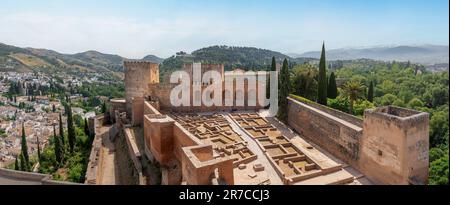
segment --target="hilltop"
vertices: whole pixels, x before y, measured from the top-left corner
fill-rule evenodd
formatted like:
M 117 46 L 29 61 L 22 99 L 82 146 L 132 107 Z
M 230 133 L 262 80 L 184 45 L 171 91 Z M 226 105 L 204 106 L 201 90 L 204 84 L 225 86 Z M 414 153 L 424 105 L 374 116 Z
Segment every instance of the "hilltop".
M 292 62 L 299 63 L 306 62 L 317 59 L 311 58 L 306 58 L 302 57 L 296 58 L 292 58 L 282 53 L 265 49 L 249 47 L 217 46 L 212 46 L 193 51 L 190 55 L 184 52 L 179 52 L 175 55 L 163 61 L 160 70 L 162 76 L 171 71 L 181 68 L 182 64 L 186 62 L 193 62 L 193 61 L 205 63 L 219 63 L 224 64 L 226 70 L 230 70 L 236 68 L 240 68 L 250 70 L 267 70 L 270 66 L 272 57 L 275 57 L 277 63 L 281 63 L 285 58 Z
M 8 71 L 27 72 L 35 70 L 46 72 L 60 71 L 73 73 L 80 72 L 90 72 L 111 74 L 120 76 L 123 75 L 123 68 L 122 61 L 128 59 L 118 55 L 101 53 L 97 51 L 89 51 L 73 54 L 63 54 L 52 50 L 31 48 L 21 48 L 0 43 L 0 71 Z M 146 60 L 152 61 L 160 63 L 164 60 L 155 56 L 150 55 L 144 58 Z

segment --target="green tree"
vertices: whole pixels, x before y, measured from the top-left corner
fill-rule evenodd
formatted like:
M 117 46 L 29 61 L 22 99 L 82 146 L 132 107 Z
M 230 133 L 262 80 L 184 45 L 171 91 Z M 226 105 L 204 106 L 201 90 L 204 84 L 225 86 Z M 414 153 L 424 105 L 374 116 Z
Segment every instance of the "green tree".
M 335 99 L 338 95 L 338 93 L 336 81 L 334 72 L 333 71 L 330 75 L 328 86 L 328 92 L 327 90 L 328 98 Z
M 293 72 L 292 86 L 291 86 L 294 90 L 294 94 L 301 96 L 310 100 L 315 101 L 317 100 L 317 95 L 318 83 L 317 81 L 318 71 L 315 67 L 308 63 L 304 63 L 306 64 L 297 65 L 293 67 L 292 74 Z
M 448 110 L 444 111 L 445 110 L 441 111 L 434 112 L 430 120 L 430 144 L 432 147 L 436 147 L 439 145 L 448 145 L 448 141 L 449 123 L 448 125 L 449 119 Z
M 349 105 L 348 98 L 345 97 L 341 95 L 334 99 L 328 99 L 328 106 L 334 109 L 340 110 L 340 111 L 348 113 L 349 111 Z
M 449 98 L 448 85 L 446 86 L 448 87 L 440 86 L 435 86 L 430 89 L 427 90 L 423 97 L 428 106 L 433 107 L 437 107 L 444 104 L 448 103 Z
M 38 161 L 40 165 L 41 163 L 41 151 L 39 137 L 37 137 L 37 149 Z
M 354 81 L 350 81 L 345 84 L 344 84 L 342 88 L 344 95 L 348 98 L 349 102 L 349 113 L 352 114 L 353 114 L 353 109 L 355 101 L 362 97 L 364 91 L 364 87 L 361 83 Z
M 73 153 L 75 144 L 75 139 L 76 141 L 75 131 L 73 121 L 72 111 L 70 105 L 67 105 L 67 125 L 68 133 L 69 149 L 71 153 Z
M 287 98 L 289 94 L 290 80 L 290 76 L 287 59 L 285 59 L 283 63 L 283 64 L 280 75 L 279 84 L 281 85 L 279 91 L 279 107 L 277 116 L 279 120 L 283 122 L 287 122 L 287 110 L 288 102 Z
M 375 105 L 372 103 L 366 100 L 357 100 L 355 104 L 354 105 L 353 114 L 357 116 L 363 116 L 364 112 L 366 109 L 370 109 L 375 108 Z
M 62 115 L 63 114 L 59 113 L 59 135 L 61 138 L 61 143 L 64 148 L 65 145 L 64 129 L 63 127 L 62 116 Z
M 84 131 L 87 136 L 91 136 L 90 135 L 88 124 L 87 118 L 85 118 L 84 121 Z
M 369 102 L 373 102 L 374 94 L 374 90 L 373 81 L 371 81 L 369 87 L 368 93 L 367 95 L 367 99 Z
M 20 171 L 27 171 L 28 169 L 28 165 L 27 167 L 26 162 L 23 155 L 21 154 L 19 154 L 20 164 Z
M 413 99 L 409 101 L 408 106 L 409 108 L 414 109 L 418 109 L 424 106 L 424 104 L 421 100 L 417 98 L 413 98 Z
M 393 104 L 397 99 L 397 97 L 395 95 L 391 94 L 387 94 L 382 97 L 381 98 L 381 103 L 383 106 L 392 105 L 393 105 Z
M 18 170 L 16 171 L 20 170 L 19 161 L 18 163 L 18 159 L 16 156 L 15 161 L 15 163 L 14 170 Z
M 320 56 L 319 69 L 318 89 L 318 95 L 317 102 L 323 105 L 327 105 L 327 81 L 326 66 L 325 47 L 325 43 L 323 43 L 321 57 Z
M 26 167 L 29 167 L 29 163 L 30 163 L 29 159 L 27 143 L 26 136 L 25 132 L 24 123 L 22 123 L 22 129 L 21 146 L 21 153 L 23 156 Z M 29 171 L 27 168 L 25 171 Z
M 55 157 L 57 164 L 60 164 L 62 161 L 62 150 L 61 143 L 59 139 L 60 137 L 59 138 L 56 134 L 56 130 L 55 125 L 53 125 L 54 137 L 53 135 L 54 141 L 54 149 Z
M 447 154 L 437 160 L 434 161 L 430 163 L 429 178 L 429 184 L 434 185 L 447 185 L 450 183 L 448 182 L 449 176 L 449 157 L 448 152 Z

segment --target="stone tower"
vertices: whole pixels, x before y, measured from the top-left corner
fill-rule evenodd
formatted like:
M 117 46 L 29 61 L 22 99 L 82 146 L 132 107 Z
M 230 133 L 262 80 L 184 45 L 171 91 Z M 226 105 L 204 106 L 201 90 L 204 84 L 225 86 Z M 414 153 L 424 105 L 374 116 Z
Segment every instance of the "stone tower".
M 143 105 L 145 98 L 148 94 L 148 84 L 159 84 L 159 64 L 154 63 L 147 61 L 124 61 L 125 83 L 126 106 L 127 116 L 131 117 L 133 125 L 140 124 L 143 119 L 136 119 L 132 116 L 136 116 L 136 118 L 141 118 L 138 113 L 140 113 L 143 108 Z M 133 112 L 138 112 L 133 114 Z
M 429 158 L 428 154 L 429 148 L 429 114 L 412 110 L 390 106 L 387 106 L 365 111 L 364 120 L 363 136 L 361 142 L 360 168 L 368 177 L 377 182 L 383 184 L 428 184 L 428 174 Z

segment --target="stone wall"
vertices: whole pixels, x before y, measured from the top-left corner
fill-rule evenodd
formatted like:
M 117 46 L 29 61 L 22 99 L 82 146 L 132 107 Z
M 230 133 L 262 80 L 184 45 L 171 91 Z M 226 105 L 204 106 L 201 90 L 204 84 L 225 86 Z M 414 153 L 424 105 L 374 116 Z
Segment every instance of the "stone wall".
M 333 113 L 330 108 L 320 107 L 313 107 L 293 99 L 289 97 L 288 102 L 288 124 L 294 129 L 303 137 L 311 141 L 330 152 L 332 154 L 346 162 L 353 165 L 356 164 L 359 157 L 360 140 L 362 135 L 362 128 L 328 113 Z
M 192 86 L 190 92 L 190 101 L 189 105 L 185 106 L 180 106 L 176 107 L 171 104 L 170 96 L 173 89 L 179 85 L 175 84 L 159 84 L 149 85 L 149 96 L 158 100 L 160 109 L 169 111 L 178 112 L 214 112 L 221 111 L 244 110 L 252 110 L 256 111 L 260 109 L 264 108 L 264 104 L 260 104 L 258 100 L 254 103 L 248 100 L 250 95 L 255 96 L 257 100 L 260 96 L 258 90 L 262 90 L 265 91 L 263 83 L 257 83 L 255 88 L 249 88 L 248 82 L 245 80 L 243 88 L 238 88 L 234 87 L 232 91 L 225 91 L 225 83 L 223 83 L 220 95 L 222 95 L 222 102 L 220 106 L 213 105 L 211 106 L 206 106 L 202 101 L 201 105 L 194 105 L 194 99 L 201 100 L 201 96 L 206 89 L 207 89 L 208 85 L 201 86 L 201 90 L 195 92 Z M 231 106 L 225 106 L 226 99 L 235 99 L 240 97 L 238 96 L 242 96 L 244 100 L 244 105 L 237 105 L 235 101 Z M 265 93 L 263 92 L 261 97 L 265 97 Z M 200 95 L 200 98 L 195 97 Z M 232 96 L 230 98 L 226 96 Z
M 89 158 L 89 160 L 85 176 L 85 184 L 89 184 L 94 185 L 98 183 L 99 173 L 102 169 L 101 165 L 102 165 L 103 156 L 101 151 L 103 138 L 110 138 L 111 136 L 110 129 L 101 129 L 106 123 L 109 119 L 109 114 L 104 115 L 103 113 L 92 118 L 90 118 L 88 122 L 91 135 L 94 135 L 94 139 L 92 143 L 92 146 Z
M 141 170 L 137 170 L 134 163 L 132 158 L 130 156 L 130 151 L 128 146 L 126 140 L 124 132 L 120 132 L 119 135 L 114 142 L 115 147 L 116 149 L 115 162 L 119 171 L 116 175 L 117 178 L 116 183 L 120 185 L 138 185 L 140 184 L 140 180 L 139 171 Z
M 332 109 L 328 107 L 305 99 L 292 97 L 292 99 L 294 99 L 305 104 L 320 110 L 324 112 L 344 120 L 358 126 L 362 127 L 363 125 L 363 120 L 359 118 L 344 112 L 334 109 Z
M 3 177 L 13 181 L 15 180 L 21 183 L 26 184 L 34 184 L 39 185 L 37 184 L 46 185 L 81 185 L 81 184 L 69 182 L 59 181 L 52 180 L 52 179 L 51 175 L 36 173 L 19 171 L 0 168 L 0 178 Z
M 365 111 L 362 127 L 359 121 L 327 107 L 301 102 L 288 97 L 288 124 L 302 136 L 323 148 L 341 160 L 351 165 L 360 171 L 375 183 L 384 184 L 427 184 L 428 179 L 429 114 L 390 106 Z

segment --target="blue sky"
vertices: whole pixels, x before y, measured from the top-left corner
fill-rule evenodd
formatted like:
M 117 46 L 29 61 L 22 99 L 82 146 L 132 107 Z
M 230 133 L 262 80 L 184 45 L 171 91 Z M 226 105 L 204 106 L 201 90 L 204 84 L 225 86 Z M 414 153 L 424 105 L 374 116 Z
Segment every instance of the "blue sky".
M 245 1 L 229 0 L 202 1 L 198 0 L 184 1 L 179 0 L 159 1 L 132 0 L 128 1 L 108 0 L 87 1 L 51 0 L 30 1 L 20 0 L 3 0 L 0 4 L 0 42 L 23 47 L 34 47 L 51 49 L 65 53 L 73 53 L 91 50 L 117 54 L 131 58 L 140 58 L 148 54 L 153 54 L 163 57 L 167 57 L 181 50 L 189 52 L 205 46 L 216 45 L 251 46 L 269 49 L 287 53 L 299 53 L 320 49 L 321 43 L 324 39 L 328 49 L 351 47 L 360 47 L 386 45 L 449 44 L 449 0 L 378 0 L 374 1 L 360 0 L 291 0 L 279 1 L 249 0 Z

